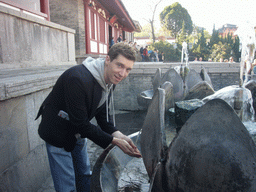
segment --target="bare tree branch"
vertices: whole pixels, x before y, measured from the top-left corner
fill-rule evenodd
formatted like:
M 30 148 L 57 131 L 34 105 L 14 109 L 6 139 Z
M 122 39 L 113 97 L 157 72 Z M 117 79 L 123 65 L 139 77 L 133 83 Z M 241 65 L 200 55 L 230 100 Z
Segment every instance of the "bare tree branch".
M 163 0 L 159 0 L 154 6 L 154 8 L 153 10 L 151 5 L 149 5 L 149 6 L 153 14 L 152 15 L 152 19 L 147 19 L 149 20 L 145 19 L 145 20 L 150 23 L 151 27 L 151 31 L 152 35 L 153 43 L 155 42 L 155 37 L 154 24 L 154 20 L 155 14 L 157 7 L 162 1 Z

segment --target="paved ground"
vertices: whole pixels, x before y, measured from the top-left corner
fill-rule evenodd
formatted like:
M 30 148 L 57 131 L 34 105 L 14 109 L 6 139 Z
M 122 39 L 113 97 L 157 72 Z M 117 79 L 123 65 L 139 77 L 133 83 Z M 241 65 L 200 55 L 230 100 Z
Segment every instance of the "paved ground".
M 125 134 L 128 135 L 133 133 L 139 131 L 142 127 L 146 113 L 146 111 L 118 111 L 116 114 L 116 124 L 119 130 Z M 88 141 L 88 153 L 90 157 L 91 166 L 93 167 L 99 155 L 102 153 L 103 149 L 98 146 L 89 140 Z M 52 179 L 50 175 L 49 178 L 44 182 L 42 186 L 37 192 L 55 192 Z

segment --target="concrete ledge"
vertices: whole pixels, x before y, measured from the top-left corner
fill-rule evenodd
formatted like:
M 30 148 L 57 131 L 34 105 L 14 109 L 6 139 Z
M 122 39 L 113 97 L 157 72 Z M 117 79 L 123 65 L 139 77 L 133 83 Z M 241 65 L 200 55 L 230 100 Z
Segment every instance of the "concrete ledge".
M 32 68 L 12 69 L 7 69 L 1 70 L 0 75 L 0 101 L 4 100 L 25 95 L 34 92 L 38 91 L 52 87 L 57 79 L 65 70 L 74 65 L 57 65 L 59 66 L 36 67 Z M 131 74 L 137 74 L 139 75 L 144 74 L 151 75 L 155 74 L 157 68 L 161 68 L 164 74 L 169 68 L 181 65 L 178 63 L 175 64 L 171 63 L 160 64 L 156 63 L 143 63 L 135 62 L 134 68 L 131 72 Z M 197 65 L 191 65 L 189 66 L 199 72 L 203 66 L 209 74 L 216 73 L 239 73 L 240 64 L 232 65 L 228 64 L 224 65 L 217 64 L 211 65 L 208 64 L 202 65 L 195 64 Z
M 203 66 L 206 69 L 207 73 L 238 73 L 240 69 L 240 63 L 229 63 L 209 62 L 201 62 L 195 63 L 197 62 L 191 62 L 193 63 L 189 63 L 189 67 L 192 69 L 196 70 L 196 72 L 200 72 Z M 178 63 L 172 63 L 152 62 L 136 62 L 134 65 L 133 70 L 130 72 L 133 74 L 140 74 L 138 73 L 145 74 L 154 74 L 158 68 L 161 68 L 162 73 L 164 73 L 169 69 L 172 67 L 180 66 L 181 65 L 185 66 L 185 64 Z
M 6 69 L 1 71 L 0 76 L 0 101 L 12 98 L 21 96 L 52 87 L 55 83 L 57 79 L 65 70 L 69 68 L 74 65 L 64 65 L 66 66 L 61 66 L 41 67 L 27 68 L 11 70 L 12 69 Z

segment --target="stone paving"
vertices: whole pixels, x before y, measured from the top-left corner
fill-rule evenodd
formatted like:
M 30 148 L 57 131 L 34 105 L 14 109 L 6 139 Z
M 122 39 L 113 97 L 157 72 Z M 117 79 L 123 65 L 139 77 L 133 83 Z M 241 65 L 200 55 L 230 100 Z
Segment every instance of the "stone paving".
M 116 114 L 116 124 L 119 130 L 123 133 L 127 135 L 131 134 L 140 130 L 142 127 L 146 113 L 146 111 L 117 111 Z M 87 142 L 88 148 L 88 152 L 91 164 L 92 169 L 99 155 L 102 153 L 103 149 L 98 146 L 88 139 L 88 144 Z M 48 177 L 48 178 L 37 192 L 55 192 L 53 182 L 51 176 Z

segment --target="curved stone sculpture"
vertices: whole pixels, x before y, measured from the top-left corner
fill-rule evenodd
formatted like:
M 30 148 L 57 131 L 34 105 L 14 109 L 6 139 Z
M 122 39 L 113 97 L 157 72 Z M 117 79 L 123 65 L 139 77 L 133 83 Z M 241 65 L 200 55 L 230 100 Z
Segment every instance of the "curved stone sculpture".
M 120 179 L 121 175 L 121 174 L 128 163 L 132 161 L 134 158 L 127 155 L 122 152 L 118 147 L 111 145 L 106 149 L 105 149 L 98 159 L 97 160 L 94 166 L 91 181 L 91 192 L 111 192 L 118 191 L 118 180 Z M 137 132 L 129 136 L 133 141 L 133 142 L 137 144 L 138 149 L 140 150 L 140 142 L 136 142 L 140 140 L 140 136 L 139 132 Z
M 152 100 L 153 95 L 157 89 L 162 87 L 165 82 L 169 82 L 173 85 L 172 89 L 173 89 L 172 93 L 173 97 L 170 101 L 171 101 L 170 108 L 173 107 L 175 102 L 178 101 L 194 99 L 202 99 L 205 97 L 214 93 L 214 91 L 211 80 L 205 69 L 203 67 L 199 75 L 194 69 L 190 69 L 187 67 L 177 66 L 170 69 L 161 77 L 161 68 L 157 69 L 152 82 L 153 86 L 153 90 L 148 90 L 143 92 L 137 96 L 137 100 L 139 105 L 145 108 L 149 107 L 150 100 Z
M 178 191 L 247 191 L 256 191 L 256 146 L 249 133 L 231 106 L 221 99 L 214 99 L 209 101 L 192 114 L 170 144 L 168 149 L 166 143 L 164 116 L 165 106 L 165 98 L 169 89 L 170 84 L 166 84 L 166 90 L 158 88 L 149 107 L 148 112 L 143 127 L 141 137 L 136 133 L 131 137 L 143 154 L 143 159 L 150 181 L 149 191 L 161 192 Z M 117 147 L 110 146 L 107 150 L 105 150 L 97 161 L 94 167 L 92 179 L 92 192 L 108 192 L 117 191 L 117 183 L 124 168 L 133 158 L 125 154 Z
M 198 99 L 202 99 L 206 97 L 207 96 L 214 94 L 214 91 L 212 87 L 208 82 L 204 81 L 199 81 L 198 83 L 193 86 L 193 87 L 189 89 L 185 96 L 184 100 Z
M 181 77 L 174 68 L 171 68 L 164 74 L 161 80 L 161 85 L 167 81 L 172 83 L 173 87 L 174 99 L 175 101 L 179 101 L 183 99 L 184 95 L 184 86 L 183 79 Z
M 161 85 L 161 74 L 162 76 L 161 72 L 161 68 L 158 68 L 156 72 L 152 81 L 153 89 L 154 93 Z
M 210 77 L 206 71 L 205 68 L 202 68 L 200 74 L 201 77 L 203 81 L 206 81 L 213 89 L 213 87 Z
M 194 113 L 187 121 L 171 144 L 168 150 L 168 155 L 165 167 L 166 172 L 165 179 L 168 183 L 165 187 L 166 191 L 208 191 L 212 192 L 219 191 L 256 191 L 256 146 L 247 130 L 234 111 L 224 100 L 216 99 L 208 102 Z
M 253 107 L 255 112 L 256 110 L 256 81 L 254 80 L 250 80 L 250 81 L 244 84 L 244 87 L 250 90 L 252 95 L 253 103 Z
M 225 101 L 235 110 L 237 114 L 243 122 L 246 121 L 251 120 L 253 116 L 254 112 L 253 106 L 252 101 L 253 103 L 251 91 L 249 89 L 242 87 L 240 87 L 236 85 L 231 85 L 233 86 L 228 86 L 221 89 L 217 91 L 213 94 L 206 97 L 202 100 L 205 103 L 216 98 L 217 98 L 221 99 Z
M 151 187 L 154 187 L 153 183 L 161 183 L 162 179 L 161 173 L 163 173 L 162 159 L 165 154 L 167 148 L 165 132 L 165 124 L 164 120 L 165 108 L 165 96 L 166 94 L 164 89 L 158 88 L 154 95 L 154 96 L 150 105 L 142 128 L 141 141 L 140 140 L 141 146 L 141 151 L 143 158 L 144 164 L 146 168 L 148 175 L 150 179 Z M 157 185 L 157 192 L 163 191 L 162 185 Z
M 189 90 L 193 87 L 198 83 L 202 81 L 202 79 L 198 73 L 193 69 L 190 69 L 190 70 L 186 77 L 185 76 L 185 80 L 186 90 Z
M 204 68 L 203 67 L 199 75 L 194 69 L 191 69 L 185 78 L 185 86 L 186 84 L 185 95 L 184 100 L 197 99 L 202 99 L 205 97 L 214 93 L 214 90 L 209 76 L 206 72 Z
M 142 92 L 137 96 L 137 100 L 138 104 L 144 108 L 147 108 L 151 102 L 152 98 L 154 94 L 153 90 L 147 90 Z

